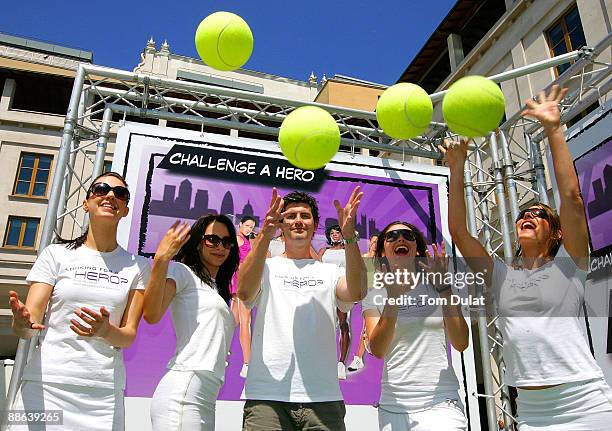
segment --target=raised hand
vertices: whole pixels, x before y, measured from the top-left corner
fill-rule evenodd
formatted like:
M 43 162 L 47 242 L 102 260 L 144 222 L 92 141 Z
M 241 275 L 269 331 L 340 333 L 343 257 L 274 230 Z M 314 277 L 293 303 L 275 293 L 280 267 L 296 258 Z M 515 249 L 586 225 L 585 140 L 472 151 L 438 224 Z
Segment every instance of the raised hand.
M 553 129 L 559 127 L 560 123 L 560 103 L 563 99 L 568 91 L 568 88 L 559 89 L 561 88 L 557 85 L 553 85 L 547 96 L 543 90 L 538 95 L 537 100 L 529 99 L 525 102 L 527 107 L 526 109 L 521 112 L 521 116 L 527 116 L 532 117 L 539 121 L 545 129 Z
M 169 261 L 176 255 L 183 245 L 187 242 L 190 237 L 190 225 L 184 222 L 180 222 L 177 220 L 170 228 L 162 239 L 155 253 L 155 259 L 159 259 Z
M 13 316 L 14 325 L 20 328 L 39 330 L 45 329 L 44 325 L 32 322 L 30 312 L 23 303 L 19 300 L 18 295 L 15 291 L 9 291 L 9 303 Z
M 420 267 L 429 273 L 440 274 L 440 277 L 434 277 L 434 280 L 439 281 L 444 280 L 444 277 L 448 269 L 448 261 L 444 246 L 441 244 L 438 248 L 438 245 L 434 243 L 432 246 L 433 254 L 428 250 L 426 250 L 427 262 L 419 262 Z M 443 283 L 437 283 L 433 286 L 438 290 L 444 289 L 448 286 Z
M 356 213 L 361 202 L 361 198 L 363 197 L 363 192 L 360 193 L 361 187 L 357 186 L 353 191 L 346 205 L 343 208 L 338 200 L 334 200 L 334 205 L 337 211 L 338 221 L 342 234 L 345 239 L 349 239 L 355 237 L 355 225 Z
M 444 139 L 444 145 L 438 145 L 438 149 L 443 153 L 450 169 L 457 168 L 463 170 L 467 156 L 467 142 L 469 141 L 463 139 L 458 142 L 450 139 Z
M 96 336 L 101 337 L 105 337 L 109 332 L 111 325 L 109 320 L 110 314 L 103 305 L 100 309 L 100 314 L 88 308 L 84 307 L 75 310 L 75 314 L 85 322 L 89 327 L 84 325 L 76 319 L 70 319 L 71 324 L 70 328 L 76 333 L 81 336 L 90 337 Z
M 271 201 L 260 231 L 260 234 L 266 235 L 270 238 L 273 237 L 277 229 L 281 227 L 284 214 L 281 212 L 284 204 L 282 197 L 278 193 L 277 189 L 273 187 Z

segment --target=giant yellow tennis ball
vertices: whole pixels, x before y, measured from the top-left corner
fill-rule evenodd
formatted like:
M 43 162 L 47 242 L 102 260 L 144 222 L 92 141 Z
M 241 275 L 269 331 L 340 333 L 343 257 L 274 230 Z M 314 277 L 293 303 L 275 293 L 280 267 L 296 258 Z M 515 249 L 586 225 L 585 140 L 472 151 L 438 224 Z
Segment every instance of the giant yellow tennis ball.
M 427 92 L 417 85 L 409 83 L 399 83 L 388 88 L 379 98 L 376 108 L 376 114 L 378 122 L 380 126 L 386 134 L 395 139 L 407 139 L 415 137 L 423 133 L 429 126 L 432 119 L 433 111 L 433 107 L 432 102 Z
M 505 100 L 502 92 L 498 85 L 489 79 L 481 76 L 468 76 L 458 80 L 450 87 L 448 92 L 444 97 L 442 107 L 444 118 L 449 128 L 455 133 L 468 137 L 486 136 L 491 131 L 498 127 L 505 111 Z
M 283 153 L 290 163 L 302 169 L 311 170 L 320 168 L 330 161 L 337 152 L 340 145 L 340 133 L 339 128 L 334 119 L 326 110 L 313 106 L 303 106 L 292 111 L 282 122 L 279 133 L 279 143 Z
M 216 69 L 226 71 L 238 69 L 248 61 L 253 49 L 253 35 L 247 23 L 240 16 L 227 12 L 216 12 L 203 19 L 196 30 L 195 43 L 198 54 L 207 65 Z

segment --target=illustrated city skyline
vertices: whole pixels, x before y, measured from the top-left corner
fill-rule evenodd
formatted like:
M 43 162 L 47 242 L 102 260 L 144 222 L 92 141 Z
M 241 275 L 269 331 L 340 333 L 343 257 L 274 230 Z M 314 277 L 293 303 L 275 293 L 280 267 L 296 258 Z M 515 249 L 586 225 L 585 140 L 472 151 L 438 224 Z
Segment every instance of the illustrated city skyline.
M 599 178 L 592 182 L 592 186 L 594 194 L 594 198 L 587 206 L 590 218 L 593 218 L 612 210 L 612 165 L 607 164 L 603 170 L 603 174 L 601 178 Z M 601 183 L 603 178 L 603 184 Z
M 178 191 L 176 185 L 165 184 L 163 193 L 162 200 L 151 200 L 148 214 L 160 216 L 194 220 L 207 213 L 228 215 L 237 224 L 243 216 L 252 216 L 256 221 L 256 226 L 260 226 L 260 217 L 256 215 L 249 199 L 239 213 L 235 213 L 234 198 L 230 190 L 226 192 L 221 202 L 219 210 L 210 207 L 208 189 L 196 189 L 192 207 L 193 185 L 190 180 L 186 179 L 179 184 Z M 376 220 L 371 217 L 368 221 L 367 214 L 363 213 L 355 225 L 360 238 L 364 238 L 380 233 L 380 229 L 376 225 Z M 325 228 L 338 224 L 337 218 L 327 217 L 324 223 Z

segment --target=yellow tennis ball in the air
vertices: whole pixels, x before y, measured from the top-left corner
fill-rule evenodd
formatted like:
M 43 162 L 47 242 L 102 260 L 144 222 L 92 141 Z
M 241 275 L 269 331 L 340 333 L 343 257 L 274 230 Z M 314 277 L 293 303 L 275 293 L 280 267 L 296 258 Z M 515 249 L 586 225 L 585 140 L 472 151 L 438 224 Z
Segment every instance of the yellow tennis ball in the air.
M 505 100 L 502 92 L 498 85 L 489 79 L 482 76 L 468 76 L 458 80 L 450 87 L 448 92 L 444 97 L 442 107 L 444 119 L 450 129 L 457 134 L 468 137 L 481 137 L 498 127 L 505 111 Z
M 324 109 L 313 106 L 303 106 L 292 111 L 282 122 L 279 133 L 279 143 L 283 153 L 290 163 L 302 169 L 311 170 L 320 168 L 327 164 L 338 151 L 340 144 L 340 133 L 339 128 L 333 117 Z
M 253 35 L 247 23 L 238 15 L 227 12 L 216 12 L 203 19 L 196 30 L 195 43 L 198 54 L 207 65 L 216 69 L 226 71 L 238 69 L 247 62 L 253 50 Z
M 409 83 L 399 83 L 388 88 L 379 98 L 376 108 L 376 114 L 378 122 L 380 126 L 386 134 L 395 139 L 406 139 L 413 138 L 423 133 L 429 126 L 432 119 L 433 111 L 433 107 L 432 102 L 427 92 L 417 85 Z

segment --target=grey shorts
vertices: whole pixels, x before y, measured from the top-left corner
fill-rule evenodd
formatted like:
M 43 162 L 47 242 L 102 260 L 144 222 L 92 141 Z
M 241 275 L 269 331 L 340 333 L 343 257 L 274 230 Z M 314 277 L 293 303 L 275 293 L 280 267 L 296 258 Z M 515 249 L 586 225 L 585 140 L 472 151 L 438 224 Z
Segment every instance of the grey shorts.
M 298 403 L 262 400 L 247 400 L 244 406 L 243 423 L 243 431 L 299 431 L 303 430 L 314 431 L 345 431 L 344 417 L 346 412 L 344 401 L 335 401 L 304 403 Z

